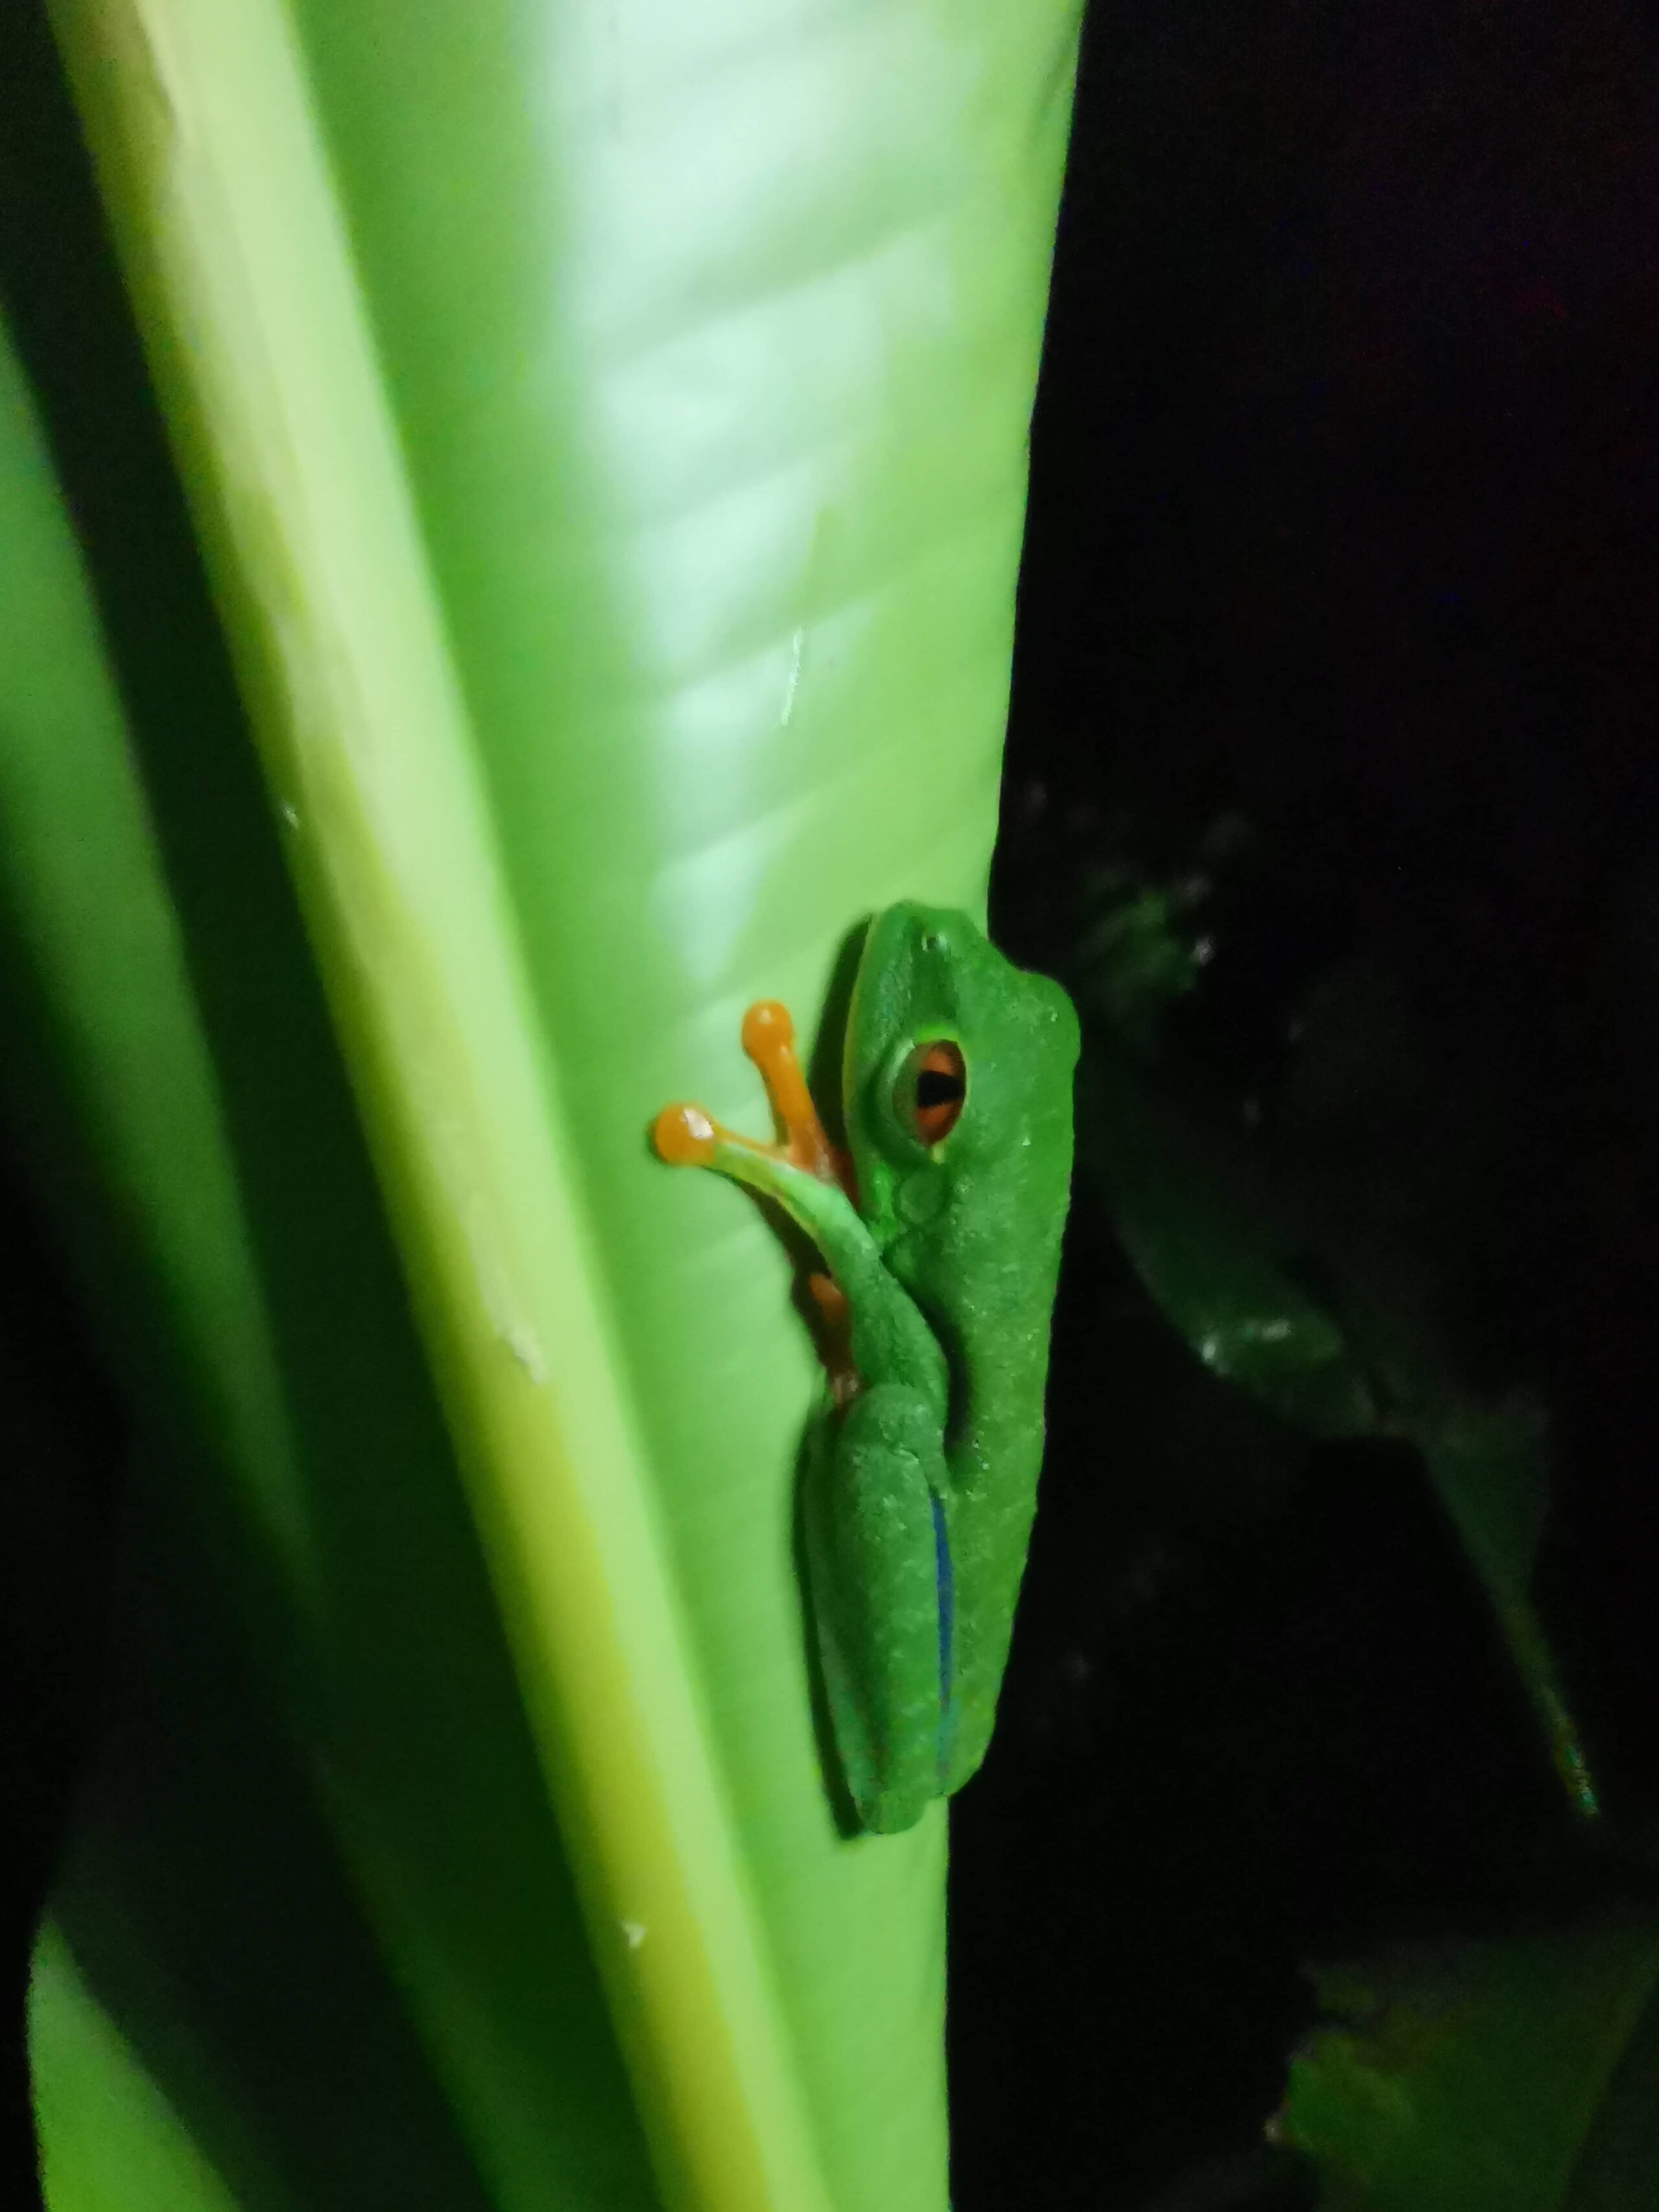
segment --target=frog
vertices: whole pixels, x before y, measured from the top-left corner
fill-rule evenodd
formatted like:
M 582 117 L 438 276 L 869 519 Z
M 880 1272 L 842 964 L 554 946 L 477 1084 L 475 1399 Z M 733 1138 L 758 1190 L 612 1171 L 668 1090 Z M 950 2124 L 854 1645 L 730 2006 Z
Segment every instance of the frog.
M 712 1170 L 781 1207 L 823 1262 L 809 1277 L 827 1379 L 801 1467 L 800 1524 L 810 1631 L 840 1778 L 854 1826 L 878 1836 L 902 1832 L 977 1772 L 990 1743 L 1036 1509 L 1051 1331 L 1073 1164 L 1073 1079 L 1079 1046 L 1078 1016 L 1060 984 L 1015 966 L 966 912 L 902 901 L 876 913 L 865 933 L 849 1001 L 841 1078 L 845 1146 L 832 1141 L 811 1098 L 787 1007 L 762 1000 L 744 1015 L 740 1043 L 761 1076 L 778 1128 L 773 1144 L 733 1133 L 695 1103 L 665 1106 L 652 1125 L 653 1149 L 667 1164 Z

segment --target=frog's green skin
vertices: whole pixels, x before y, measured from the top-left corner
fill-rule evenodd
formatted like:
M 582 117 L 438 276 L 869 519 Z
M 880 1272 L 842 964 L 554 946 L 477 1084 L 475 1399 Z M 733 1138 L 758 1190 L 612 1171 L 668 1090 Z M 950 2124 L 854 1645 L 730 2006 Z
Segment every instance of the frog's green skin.
M 860 1820 L 872 1831 L 897 1832 L 974 1775 L 988 1745 L 1027 1547 L 1042 1454 L 1048 1334 L 1072 1165 L 1072 1078 L 1079 1045 L 1076 1015 L 1059 985 L 1015 969 L 965 915 L 904 903 L 876 916 L 861 956 L 848 1019 L 842 1103 L 859 1200 L 776 1154 L 751 1151 L 714 1129 L 702 1162 L 776 1200 L 816 1243 L 848 1305 L 850 1349 L 860 1387 L 844 1412 L 830 1412 L 808 1464 L 803 1507 L 813 1620 L 837 1750 Z M 915 1123 L 915 1060 L 940 1041 L 960 1049 L 966 1085 L 955 1126 L 930 1146 Z

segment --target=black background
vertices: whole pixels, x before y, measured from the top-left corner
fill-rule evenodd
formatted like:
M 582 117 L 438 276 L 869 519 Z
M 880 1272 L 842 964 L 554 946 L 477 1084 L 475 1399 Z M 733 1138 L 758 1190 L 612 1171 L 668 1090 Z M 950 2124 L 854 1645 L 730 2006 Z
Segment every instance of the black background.
M 1156 880 L 1194 866 L 1218 820 L 1248 832 L 1188 1030 L 1220 1096 L 1267 1092 L 1308 983 L 1359 954 L 1415 1009 L 1413 1238 L 1480 1376 L 1533 1388 L 1555 1425 L 1556 1496 L 1537 1588 L 1601 1780 L 1609 1833 L 1640 1835 L 1655 1809 L 1653 1278 L 1659 1146 L 1654 678 L 1659 50 L 1650 11 L 1614 0 L 1392 0 L 1391 5 L 1221 3 L 1091 9 L 1037 416 L 995 921 L 1006 947 L 1064 974 L 1090 870 L 1104 854 Z M 1042 1504 L 995 1753 L 955 1816 L 951 1906 L 955 2185 L 958 2209 L 1141 2206 L 1203 2169 L 1188 2203 L 1296 2203 L 1298 2185 L 1255 2150 L 1314 2005 L 1303 1968 L 1402 1937 L 1509 1928 L 1621 1884 L 1630 1867 L 1574 1832 L 1480 1592 L 1409 1451 L 1382 1443 L 1313 1449 L 1215 1386 L 1140 1295 L 1086 1185 L 1075 1205 L 1057 1331 Z

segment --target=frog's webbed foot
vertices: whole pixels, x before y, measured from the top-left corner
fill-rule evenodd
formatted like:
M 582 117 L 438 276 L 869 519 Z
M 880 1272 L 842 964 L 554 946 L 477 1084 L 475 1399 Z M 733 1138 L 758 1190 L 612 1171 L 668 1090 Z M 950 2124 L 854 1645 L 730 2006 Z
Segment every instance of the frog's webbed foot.
M 811 1098 L 794 1048 L 793 1023 L 787 1009 L 776 1001 L 759 1001 L 749 1007 L 740 1031 L 743 1048 L 760 1073 L 777 1124 L 780 1141 L 769 1145 L 730 1131 L 696 1103 L 676 1103 L 662 1109 L 653 1127 L 653 1144 L 659 1157 L 670 1164 L 742 1169 L 731 1155 L 747 1155 L 749 1163 L 768 1162 L 807 1173 L 821 1182 L 850 1191 L 850 1164 L 830 1142 Z
M 795 1051 L 793 1019 L 780 1002 L 763 1000 L 750 1006 L 744 1017 L 740 1035 L 743 1049 L 760 1073 L 781 1133 L 782 1152 L 792 1163 L 824 1182 L 850 1191 L 850 1162 L 832 1145 L 811 1097 Z
M 653 1124 L 652 1142 L 659 1158 L 671 1165 L 712 1168 L 783 1204 L 787 1212 L 821 1243 L 813 1218 L 852 1200 L 851 1162 L 832 1144 L 816 1109 L 794 1049 L 793 1024 L 787 1010 L 776 1001 L 759 1001 L 747 1010 L 741 1030 L 742 1047 L 762 1076 L 778 1127 L 779 1142 L 769 1144 L 732 1132 L 696 1103 L 679 1103 L 663 1108 Z M 830 1275 L 812 1271 L 805 1277 L 818 1348 L 837 1407 L 848 1404 L 859 1385 L 850 1352 L 848 1301 Z

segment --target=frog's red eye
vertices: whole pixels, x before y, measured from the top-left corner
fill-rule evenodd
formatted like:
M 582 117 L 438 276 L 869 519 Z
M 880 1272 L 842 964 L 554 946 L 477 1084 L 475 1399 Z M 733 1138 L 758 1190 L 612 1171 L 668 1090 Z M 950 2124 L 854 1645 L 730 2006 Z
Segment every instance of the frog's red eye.
M 900 1118 L 923 1145 L 931 1147 L 945 1139 L 956 1127 L 966 1098 L 966 1069 L 963 1054 L 954 1041 L 938 1040 L 920 1047 L 908 1057 L 896 1088 L 895 1102 Z

